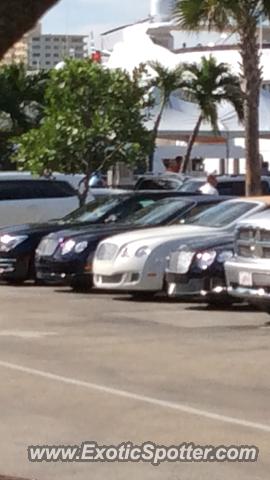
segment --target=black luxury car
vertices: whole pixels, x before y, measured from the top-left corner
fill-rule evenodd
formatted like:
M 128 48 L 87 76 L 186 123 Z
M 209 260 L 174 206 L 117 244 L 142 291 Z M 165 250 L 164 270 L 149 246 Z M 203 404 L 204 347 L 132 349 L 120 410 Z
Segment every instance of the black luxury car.
M 224 266 L 225 261 L 233 256 L 233 244 L 234 234 L 232 232 L 227 234 L 221 234 L 213 236 L 202 236 L 199 240 L 195 242 L 191 240 L 186 242 L 184 246 L 180 247 L 177 251 L 171 253 L 170 258 L 166 272 L 166 280 L 168 296 L 179 299 L 188 297 L 194 300 L 203 300 L 210 304 L 228 303 L 230 298 L 227 293 Z
M 145 207 L 155 203 L 156 201 L 173 195 L 181 197 L 181 194 L 169 191 L 142 191 L 138 192 L 125 192 L 117 195 L 113 194 L 100 196 L 90 203 L 59 220 L 50 221 L 46 223 L 19 225 L 0 228 L 0 278 L 11 283 L 20 283 L 31 278 L 35 278 L 35 267 L 34 263 L 35 255 L 35 251 L 42 238 L 50 233 L 69 228 L 83 226 L 84 230 L 88 225 L 99 224 L 107 224 L 124 220 L 130 215 Z
M 234 245 L 234 233 L 239 219 L 244 218 L 263 210 L 269 209 L 269 197 L 253 197 L 253 198 L 242 200 L 239 199 L 232 202 L 231 208 L 224 208 L 227 204 L 217 206 L 215 210 L 219 210 L 218 220 L 213 216 L 210 217 L 210 211 L 204 213 L 200 223 L 195 223 L 198 225 L 205 225 L 213 227 L 213 231 L 206 234 L 202 234 L 195 242 L 193 238 L 188 239 L 175 251 L 171 253 L 166 272 L 166 280 L 167 292 L 170 297 L 182 299 L 187 297 L 197 300 L 203 300 L 210 304 L 232 303 L 232 298 L 227 293 L 224 265 L 233 255 Z M 228 220 L 233 213 L 233 207 L 238 211 L 237 219 L 233 223 L 228 224 Z M 241 212 L 237 205 L 243 203 L 250 207 L 253 202 L 254 207 L 249 210 Z M 220 227 L 227 222 L 228 226 L 224 230 L 219 232 L 216 227 Z
M 44 238 L 37 249 L 36 254 L 36 270 L 38 279 L 42 280 L 49 283 L 54 282 L 60 282 L 71 284 L 74 289 L 79 289 L 85 287 L 91 287 L 92 279 L 92 260 L 96 249 L 100 241 L 107 237 L 129 230 L 165 225 L 180 222 L 184 223 L 186 219 L 196 215 L 203 210 L 220 202 L 225 200 L 225 198 L 216 196 L 200 196 L 187 199 L 177 197 L 173 198 L 169 198 L 158 201 L 144 209 L 128 217 L 126 221 L 112 225 L 74 228 L 60 231 L 52 234 Z

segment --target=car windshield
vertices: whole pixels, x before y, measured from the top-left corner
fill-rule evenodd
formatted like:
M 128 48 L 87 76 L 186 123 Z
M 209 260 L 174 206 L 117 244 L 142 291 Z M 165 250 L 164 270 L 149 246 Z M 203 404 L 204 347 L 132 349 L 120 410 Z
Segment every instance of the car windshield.
M 119 203 L 123 201 L 123 197 L 119 196 L 102 196 L 97 199 L 74 211 L 70 214 L 63 218 L 61 221 L 64 225 L 65 223 L 88 222 L 95 222 L 103 218 L 104 215 L 109 214 L 112 209 L 119 205 Z
M 125 224 L 146 225 L 157 225 L 163 222 L 170 216 L 177 212 L 181 213 L 182 210 L 183 214 L 187 209 L 190 204 L 193 203 L 182 200 L 178 198 L 167 198 L 158 201 L 138 211 L 132 215 L 124 222 Z
M 160 178 L 146 178 L 140 179 L 137 183 L 134 190 L 177 190 L 182 187 L 183 180 L 179 178 L 180 179 L 169 178 L 164 177 Z
M 196 193 L 199 191 L 200 187 L 204 185 L 206 181 L 206 180 L 201 179 L 203 180 L 189 180 L 183 183 L 183 184 L 178 190 L 182 192 L 192 193 Z
M 214 228 L 221 228 L 229 225 L 242 217 L 246 213 L 255 207 L 257 205 L 253 202 L 241 201 L 235 202 L 231 202 L 225 201 L 215 206 L 210 208 L 186 221 L 186 224 L 195 224 L 199 226 Z

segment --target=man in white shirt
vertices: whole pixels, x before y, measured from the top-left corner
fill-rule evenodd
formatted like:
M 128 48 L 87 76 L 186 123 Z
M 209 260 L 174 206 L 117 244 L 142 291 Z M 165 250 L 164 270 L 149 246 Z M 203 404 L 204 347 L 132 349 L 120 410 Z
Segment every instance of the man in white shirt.
M 202 194 L 209 195 L 219 195 L 219 193 L 216 187 L 217 187 L 217 182 L 216 177 L 212 174 L 211 174 L 207 176 L 207 182 L 199 189 Z

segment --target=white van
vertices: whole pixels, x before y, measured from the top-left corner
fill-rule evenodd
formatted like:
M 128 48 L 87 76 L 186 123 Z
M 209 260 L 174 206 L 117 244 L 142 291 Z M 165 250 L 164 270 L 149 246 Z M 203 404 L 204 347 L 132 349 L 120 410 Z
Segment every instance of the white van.
M 28 223 L 36 223 L 62 217 L 79 207 L 79 201 L 75 190 L 67 181 L 57 180 L 34 179 L 27 175 L 10 175 L 0 174 L 0 226 L 13 225 Z

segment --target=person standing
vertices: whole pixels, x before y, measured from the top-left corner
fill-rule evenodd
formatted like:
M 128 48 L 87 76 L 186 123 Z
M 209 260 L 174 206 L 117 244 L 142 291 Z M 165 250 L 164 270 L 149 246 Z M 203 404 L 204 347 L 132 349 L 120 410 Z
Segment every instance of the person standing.
M 215 176 L 216 175 L 211 174 L 207 176 L 207 180 L 205 184 L 201 187 L 200 187 L 199 191 L 203 194 L 208 195 L 219 195 L 219 193 L 216 187 L 217 187 L 217 180 Z

